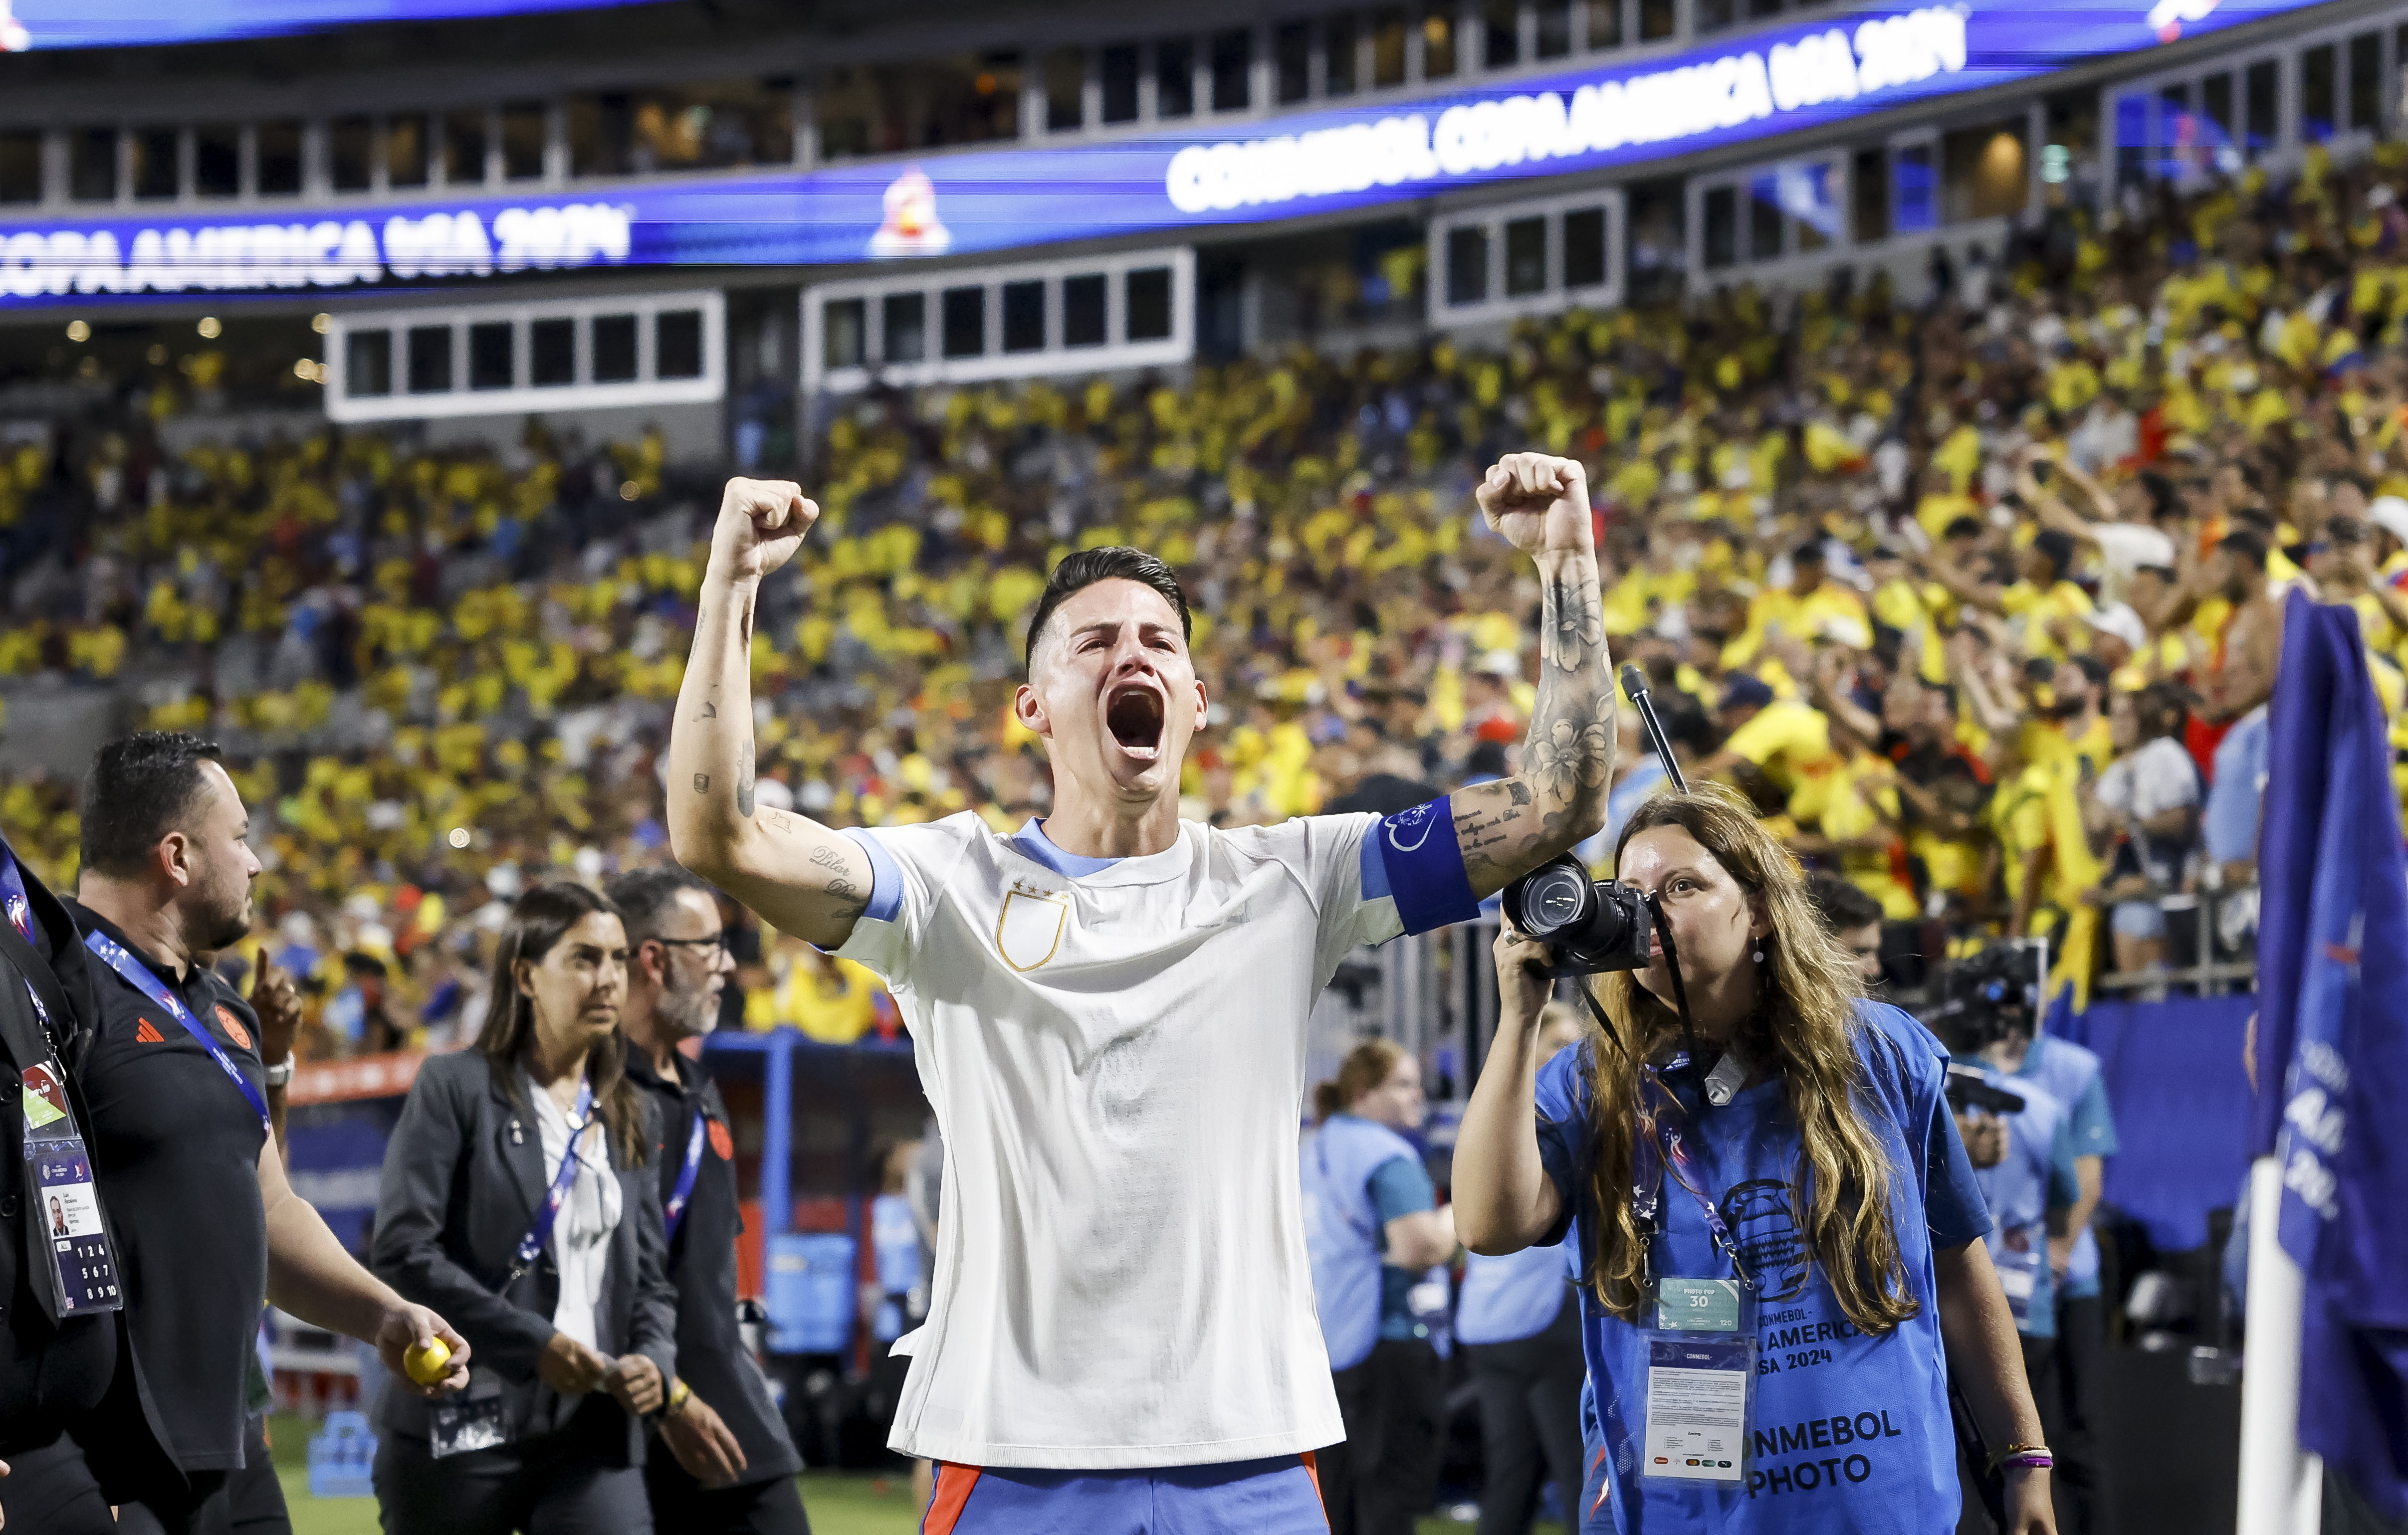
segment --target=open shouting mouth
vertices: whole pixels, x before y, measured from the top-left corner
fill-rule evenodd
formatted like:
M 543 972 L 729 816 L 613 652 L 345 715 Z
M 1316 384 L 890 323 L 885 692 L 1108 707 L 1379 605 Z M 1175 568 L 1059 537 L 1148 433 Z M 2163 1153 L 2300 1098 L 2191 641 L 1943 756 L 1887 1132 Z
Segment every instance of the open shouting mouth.
M 1107 696 L 1104 720 L 1123 752 L 1137 761 L 1151 762 L 1159 759 L 1165 718 L 1165 706 L 1162 695 L 1150 685 L 1124 684 L 1111 689 Z

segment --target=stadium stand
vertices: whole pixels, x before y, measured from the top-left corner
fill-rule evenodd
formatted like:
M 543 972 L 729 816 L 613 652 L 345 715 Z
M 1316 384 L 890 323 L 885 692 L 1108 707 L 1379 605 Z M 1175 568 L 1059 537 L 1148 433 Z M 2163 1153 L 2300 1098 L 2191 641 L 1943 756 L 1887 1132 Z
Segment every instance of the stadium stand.
M 1198 651 L 1219 704 L 1186 789 L 1196 815 L 1236 825 L 1313 812 L 1379 774 L 1449 786 L 1475 771 L 1484 743 L 1518 752 L 1538 641 L 1506 561 L 1463 512 L 1474 466 L 1526 440 L 1594 464 L 1614 643 L 1655 673 L 1698 760 L 1744 783 L 1804 853 L 1864 888 L 1898 924 L 2060 935 L 2070 974 L 2113 966 L 2099 911 L 2195 891 L 2201 873 L 2198 786 L 2156 787 L 2192 809 L 2188 831 L 2140 832 L 2129 783 L 2156 734 L 2184 739 L 2201 784 L 2215 771 L 2203 730 L 2235 605 L 2212 583 L 2227 533 L 2258 531 L 2271 590 L 2301 584 L 2359 607 L 2388 702 L 2398 704 L 2408 465 L 2401 465 L 2402 157 L 2399 156 L 2165 198 L 2143 224 L 2021 241 L 1918 308 L 1881 280 L 1771 296 L 1742 284 L 1690 305 L 1522 320 L 1501 350 L 1447 341 L 1334 359 L 1300 349 L 1171 377 L 878 391 L 827 422 L 811 481 L 829 515 L 755 635 L 767 791 L 838 824 L 898 824 L 971 807 L 1010 827 L 1044 803 L 1042 758 L 1007 713 L 1022 620 L 1049 564 L 1068 549 L 1125 541 L 1164 553 L 1198 598 Z M 553 869 L 589 878 L 660 857 L 660 723 L 681 673 L 709 485 L 667 471 L 658 438 L 588 446 L 533 428 L 507 452 L 413 449 L 372 428 L 165 448 L 137 385 L 120 405 L 16 449 L 5 513 L 12 579 L 0 672 L 64 688 L 118 689 L 147 726 L 196 730 L 227 743 L 275 853 L 262 907 L 337 1020 L 321 1049 L 359 1042 L 349 992 L 378 978 L 391 1029 L 413 1040 L 494 891 Z M 75 807 L 57 777 L 15 777 L 0 805 L 49 877 L 72 880 Z M 2176 714 L 2143 739 L 2123 699 Z

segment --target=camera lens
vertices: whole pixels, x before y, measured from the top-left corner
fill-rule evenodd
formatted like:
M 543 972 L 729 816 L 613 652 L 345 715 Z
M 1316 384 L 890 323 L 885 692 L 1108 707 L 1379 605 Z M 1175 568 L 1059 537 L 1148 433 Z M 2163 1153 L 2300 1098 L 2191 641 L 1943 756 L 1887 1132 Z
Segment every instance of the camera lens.
M 1555 862 L 1535 873 L 1524 887 L 1517 915 L 1518 924 L 1532 937 L 1545 942 L 1581 926 L 1594 901 L 1592 882 L 1584 870 Z
M 1619 950 L 1628 944 L 1639 928 L 1639 920 L 1644 920 L 1645 907 L 1636 903 L 1635 899 L 1626 895 L 1625 899 L 1598 901 L 1579 945 L 1586 952 L 1603 954 Z

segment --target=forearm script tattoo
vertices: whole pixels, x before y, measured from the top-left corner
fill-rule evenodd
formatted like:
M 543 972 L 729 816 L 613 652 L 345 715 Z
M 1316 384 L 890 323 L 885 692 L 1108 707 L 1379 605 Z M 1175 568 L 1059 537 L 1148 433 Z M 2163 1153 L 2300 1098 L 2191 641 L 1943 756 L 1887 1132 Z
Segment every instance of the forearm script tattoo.
M 1494 793 L 1455 797 L 1455 827 L 1468 874 L 1479 888 L 1494 888 L 1532 862 L 1541 850 L 1568 847 L 1584 821 L 1593 819 L 1612 779 L 1615 746 L 1615 703 L 1608 647 L 1602 631 L 1599 583 L 1593 569 L 1550 575 L 1542 590 L 1541 633 L 1541 665 L 1538 695 L 1518 779 L 1504 782 L 1510 804 L 1496 803 Z

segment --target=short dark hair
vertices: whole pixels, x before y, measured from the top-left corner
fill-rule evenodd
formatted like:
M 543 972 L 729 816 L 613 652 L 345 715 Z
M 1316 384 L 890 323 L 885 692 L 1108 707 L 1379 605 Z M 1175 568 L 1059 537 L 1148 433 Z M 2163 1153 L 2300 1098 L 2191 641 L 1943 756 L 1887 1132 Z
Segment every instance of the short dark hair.
M 666 916 L 680 890 L 693 889 L 717 900 L 713 887 L 680 866 L 669 864 L 630 871 L 617 874 L 604 884 L 603 894 L 620 912 L 631 949 L 646 941 L 659 937 Z
M 2136 719 L 2143 741 L 2162 737 L 2180 737 L 2185 731 L 2188 710 L 2186 695 L 2180 687 L 2165 682 L 2155 682 L 2144 687 L 2135 696 L 2134 704 Z
M 1885 911 L 1878 901 L 1853 884 L 1828 873 L 1817 872 L 1808 874 L 1805 888 L 1809 903 L 1833 934 L 1856 929 L 1884 920 Z
M 186 824 L 204 792 L 203 762 L 222 760 L 219 745 L 187 732 L 142 732 L 104 745 L 94 756 L 81 789 L 80 866 L 110 877 L 137 875 L 148 864 L 162 837 Z
M 2261 571 L 2266 570 L 2269 555 L 2268 543 L 2250 532 L 2235 532 L 2227 534 L 2218 544 L 2219 549 L 2231 554 L 2251 568 Z
M 2145 469 L 2136 477 L 2150 501 L 2149 518 L 2153 520 L 2184 511 L 2179 493 L 2172 482 L 2157 471 Z
M 2062 579 L 2073 561 L 2076 547 L 2072 537 L 2059 531 L 2051 529 L 2041 532 L 2035 537 L 2031 547 L 2036 553 L 2050 562 L 2057 579 Z
M 1179 616 L 1183 641 L 1192 640 L 1192 615 L 1174 571 L 1160 559 L 1131 547 L 1111 546 L 1078 551 L 1065 558 L 1054 568 L 1029 625 L 1024 659 L 1032 664 L 1035 649 L 1054 611 L 1072 595 L 1085 588 L 1108 579 L 1127 579 L 1148 587 L 1162 595 Z

